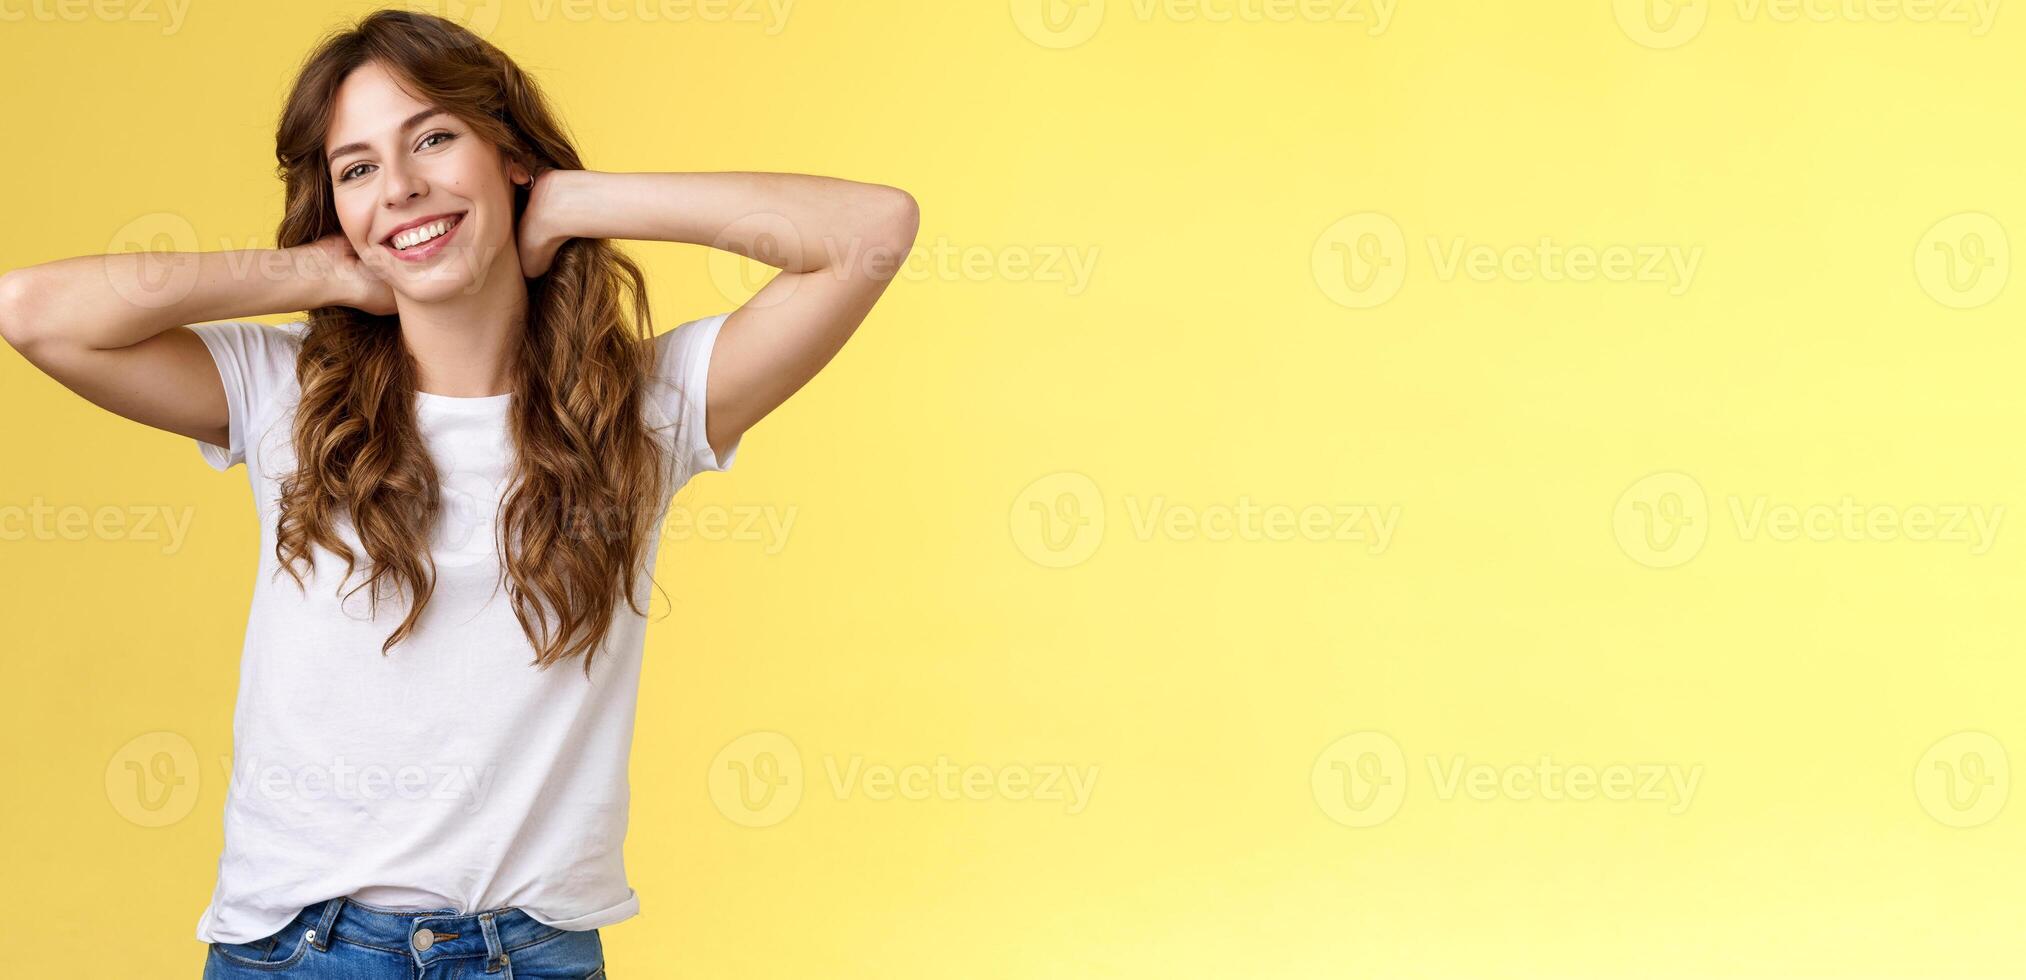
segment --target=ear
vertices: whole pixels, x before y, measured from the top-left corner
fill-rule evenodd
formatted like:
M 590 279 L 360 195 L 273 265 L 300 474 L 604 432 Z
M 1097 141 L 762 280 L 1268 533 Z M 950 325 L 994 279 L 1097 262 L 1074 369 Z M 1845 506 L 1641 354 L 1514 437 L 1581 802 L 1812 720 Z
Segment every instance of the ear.
M 517 162 L 509 161 L 507 167 L 507 174 L 512 183 L 521 187 L 532 186 L 532 176 L 527 169 Z

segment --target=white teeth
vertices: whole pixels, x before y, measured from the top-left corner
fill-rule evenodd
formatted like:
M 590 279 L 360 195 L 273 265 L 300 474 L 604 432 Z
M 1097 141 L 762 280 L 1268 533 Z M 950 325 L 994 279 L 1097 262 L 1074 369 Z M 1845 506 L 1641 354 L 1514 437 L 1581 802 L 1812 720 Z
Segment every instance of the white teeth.
M 405 250 L 438 237 L 447 231 L 455 219 L 446 218 L 402 232 L 392 239 L 393 246 L 397 249 Z

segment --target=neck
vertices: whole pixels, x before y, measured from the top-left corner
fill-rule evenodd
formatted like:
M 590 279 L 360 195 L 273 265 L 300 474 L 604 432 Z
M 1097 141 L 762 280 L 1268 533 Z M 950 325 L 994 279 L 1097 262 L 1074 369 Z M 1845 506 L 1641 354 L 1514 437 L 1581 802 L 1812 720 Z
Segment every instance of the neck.
M 497 264 L 483 273 L 481 285 L 434 302 L 418 303 L 396 297 L 403 342 L 417 365 L 416 390 L 453 397 L 485 397 L 512 392 L 513 362 L 524 332 L 528 307 L 526 283 L 519 273 L 517 258 L 510 249 L 505 257 L 514 260 L 513 268 L 503 269 Z

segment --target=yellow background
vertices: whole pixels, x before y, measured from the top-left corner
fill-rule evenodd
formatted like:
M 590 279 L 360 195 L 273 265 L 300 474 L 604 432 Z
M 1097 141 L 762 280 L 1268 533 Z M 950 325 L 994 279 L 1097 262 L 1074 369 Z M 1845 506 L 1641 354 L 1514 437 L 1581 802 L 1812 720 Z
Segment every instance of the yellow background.
M 2026 22 L 1912 22 L 1901 4 L 1812 5 L 1795 18 L 1740 0 L 1642 12 L 1632 4 L 1401 1 L 1379 31 L 1370 1 L 1318 7 L 1097 6 L 800 0 L 780 23 L 656 1 L 452 3 L 547 86 L 594 169 L 804 171 L 902 186 L 922 203 L 921 254 L 823 376 L 747 435 L 733 471 L 699 477 L 677 500 L 688 511 L 793 520 L 784 539 L 668 532 L 641 699 L 627 863 L 644 912 L 603 932 L 613 976 L 795 978 L 2026 977 L 2026 807 L 2003 805 L 2026 734 L 2017 593 L 2026 575 L 2019 521 L 2022 307 L 2001 237 L 2026 242 Z M 96 410 L 8 352 L 0 353 L 0 610 L 9 680 L 0 696 L 11 767 L 0 928 L 13 976 L 195 977 L 205 953 L 191 933 L 213 887 L 239 654 L 257 539 L 244 469 L 212 473 L 191 443 Z M 368 5 L 195 1 L 172 30 L 163 5 L 78 8 L 0 0 L 1 268 L 177 236 L 205 249 L 270 245 L 279 203 L 271 132 L 289 76 L 317 36 Z M 1482 765 L 1505 777 L 1544 758 L 1569 766 L 1653 765 L 1700 773 L 1691 799 L 1546 799 L 1443 791 L 1429 766 Z M 1096 768 L 1088 802 L 838 794 L 825 768 L 936 763 L 1007 773 Z M 1444 273 L 1445 249 L 1534 247 L 1542 241 L 1700 254 L 1689 282 Z M 1209 518 L 1251 505 L 1399 507 L 1389 544 L 1263 530 L 1217 539 L 1136 515 Z M 642 244 L 660 328 L 732 307 L 723 269 L 692 245 Z M 31 506 L 187 515 L 178 546 L 130 532 L 20 534 Z M 756 816 L 723 787 L 756 744 L 801 767 L 798 804 Z M 1844 502 L 1883 513 L 1883 533 L 1819 523 L 1821 541 L 1739 517 Z M 161 757 L 181 797 L 159 827 L 124 763 Z M 1984 513 L 1996 538 L 1919 532 L 1924 507 Z M 1403 275 L 1394 294 L 1358 290 L 1375 260 Z M 1398 811 L 1357 809 L 1377 787 Z

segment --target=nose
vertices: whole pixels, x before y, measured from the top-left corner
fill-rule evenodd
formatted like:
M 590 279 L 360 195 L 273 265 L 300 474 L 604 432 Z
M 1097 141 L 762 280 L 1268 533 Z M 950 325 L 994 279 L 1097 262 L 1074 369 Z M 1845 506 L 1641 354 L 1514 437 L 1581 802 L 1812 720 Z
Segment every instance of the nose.
M 397 209 L 426 191 L 426 185 L 419 174 L 400 163 L 391 162 L 384 165 L 382 177 L 383 203 L 387 209 Z

